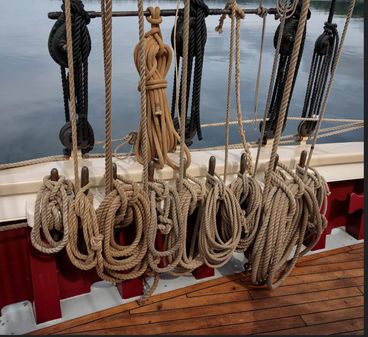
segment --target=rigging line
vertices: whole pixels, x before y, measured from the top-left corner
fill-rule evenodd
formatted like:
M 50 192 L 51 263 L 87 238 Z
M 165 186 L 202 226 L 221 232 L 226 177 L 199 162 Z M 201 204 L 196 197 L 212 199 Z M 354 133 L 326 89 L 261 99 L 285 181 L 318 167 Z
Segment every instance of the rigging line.
M 180 192 L 183 187 L 184 174 L 185 166 L 188 162 L 184 162 L 184 152 L 185 134 L 185 130 L 186 118 L 185 113 L 187 106 L 186 106 L 187 86 L 188 59 L 189 49 L 190 11 L 190 0 L 184 0 L 184 20 L 183 43 L 183 50 L 182 73 L 182 84 L 181 82 L 182 89 L 181 112 L 180 118 L 181 122 L 180 127 L 180 149 L 179 172 L 179 178 L 178 191 Z
M 71 0 L 65 0 L 66 31 L 67 45 L 67 51 L 69 74 L 69 88 L 71 116 L 72 138 L 72 144 L 73 166 L 74 171 L 75 187 L 77 193 L 80 188 L 80 184 L 78 164 L 77 126 L 77 119 L 75 94 L 74 79 L 73 49 L 72 25 L 71 10 Z
M 146 50 L 145 43 L 144 20 L 144 0 L 138 0 L 139 32 L 139 56 L 140 92 L 141 121 L 142 140 L 143 174 L 143 188 L 145 192 L 148 192 L 148 165 L 149 159 L 148 146 L 147 141 L 148 143 L 147 106 L 146 77 L 146 56 L 145 58 Z
M 112 82 L 112 0 L 101 0 L 102 23 L 103 41 L 104 66 L 105 86 L 105 194 L 108 195 L 112 191 L 113 187 L 112 153 L 111 132 L 111 111 L 112 107 L 111 102 L 112 90 L 111 86 Z
M 281 46 L 282 37 L 284 30 L 286 18 L 286 10 L 285 13 L 282 13 L 280 25 L 279 35 L 278 37 L 272 69 L 271 77 L 269 85 L 268 93 L 265 110 L 264 112 L 263 119 L 261 134 L 259 141 L 258 147 L 255 164 L 253 172 L 253 177 L 256 176 L 260 155 L 262 144 L 263 146 L 263 141 L 266 129 L 266 121 L 268 117 L 268 113 L 271 103 L 273 88 L 275 80 L 277 67 L 278 65 L 280 55 L 279 54 Z
M 356 0 L 350 0 L 350 1 L 344 26 L 343 31 L 337 53 L 332 65 L 331 75 L 329 81 L 325 97 L 324 98 L 322 107 L 321 112 L 319 118 L 317 122 L 316 130 L 308 156 L 305 167 L 305 171 L 304 175 L 303 180 L 305 180 L 307 176 L 307 171 L 310 165 L 310 163 L 313 153 L 317 140 L 321 122 L 326 110 L 327 104 L 331 91 L 336 71 L 337 66 L 341 57 L 342 49 L 346 36 L 350 21 L 353 14 L 354 9 Z
M 254 103 L 253 109 L 254 121 L 254 129 L 256 126 L 256 122 L 258 109 L 259 101 L 259 92 L 260 84 L 262 69 L 263 56 L 264 44 L 265 33 L 267 14 L 267 9 L 264 9 L 262 0 L 259 3 L 260 15 L 263 19 L 262 24 L 261 41 L 260 48 L 259 61 L 257 73 L 256 85 Z

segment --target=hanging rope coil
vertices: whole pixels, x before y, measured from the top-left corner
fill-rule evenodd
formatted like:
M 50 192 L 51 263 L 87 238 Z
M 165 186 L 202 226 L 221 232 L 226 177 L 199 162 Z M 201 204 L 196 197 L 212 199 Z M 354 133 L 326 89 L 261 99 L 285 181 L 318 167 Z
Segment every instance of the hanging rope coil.
M 247 236 L 249 232 L 243 221 L 242 211 L 238 201 L 230 188 L 224 184 L 220 177 L 216 174 L 207 174 L 207 195 L 205 203 L 199 235 L 199 249 L 204 259 L 207 266 L 214 268 L 219 268 L 228 262 L 232 257 L 233 253 L 238 247 L 243 227 Z
M 178 265 L 171 274 L 180 275 L 189 273 L 204 264 L 204 261 L 198 248 L 198 239 L 201 223 L 203 209 L 206 196 L 206 188 L 203 181 L 186 174 L 186 178 L 183 182 L 183 187 L 179 194 L 179 199 L 181 207 L 182 221 L 184 231 L 183 244 L 183 250 L 182 257 Z M 179 183 L 177 180 L 177 186 Z
M 152 224 L 148 229 L 148 260 L 149 266 L 154 273 L 161 273 L 173 271 L 181 260 L 184 247 L 184 227 L 182 221 L 182 214 L 181 210 L 182 206 L 180 202 L 178 193 L 166 183 L 155 178 L 154 182 L 149 182 L 148 186 L 149 188 L 150 203 L 152 218 Z M 163 236 L 163 244 L 164 250 L 160 251 L 156 249 L 156 245 L 158 238 L 158 232 Z
M 257 284 L 266 284 L 269 289 L 275 289 L 283 282 L 293 269 L 299 257 L 304 255 L 311 250 L 318 241 L 327 224 L 325 216 L 327 201 L 328 187 L 324 179 L 314 170 L 309 171 L 307 183 L 303 183 L 302 178 L 305 169 L 298 166 L 296 174 L 283 164 L 278 163 L 276 172 L 271 172 L 271 185 L 262 216 L 261 224 L 255 241 L 250 260 L 250 264 L 252 272 L 252 283 Z
M 250 247 L 254 240 L 257 232 L 261 212 L 262 200 L 262 191 L 259 182 L 254 178 L 249 176 L 245 173 L 239 173 L 236 179 L 229 186 L 241 206 L 242 211 L 243 221 L 248 232 L 243 231 L 236 251 L 244 252 Z
M 185 131 L 185 140 L 187 145 L 192 144 L 192 140 L 197 133 L 198 139 L 202 141 L 202 136 L 200 120 L 200 100 L 202 73 L 204 58 L 205 47 L 207 39 L 207 30 L 205 18 L 209 15 L 209 9 L 203 0 L 190 0 L 190 26 L 189 35 L 188 58 L 186 90 Z M 173 48 L 176 48 L 176 62 L 178 69 L 180 66 L 180 59 L 184 57 L 183 52 L 184 36 L 184 22 L 183 11 L 180 11 L 176 24 L 172 31 L 171 40 Z M 172 99 L 171 115 L 174 120 L 174 124 L 177 130 L 179 129 L 179 117 L 175 118 L 177 93 L 177 85 L 176 87 L 177 75 L 175 71 L 174 78 L 174 87 Z M 188 117 L 189 98 L 192 76 L 193 71 L 193 86 L 192 93 L 191 113 Z M 181 101 L 183 97 L 182 90 L 183 81 L 181 81 L 179 96 L 179 107 L 178 116 L 182 115 Z M 184 71 L 182 68 L 182 76 Z
M 34 224 L 31 233 L 31 241 L 33 246 L 38 250 L 47 254 L 53 254 L 62 250 L 67 244 L 69 237 L 69 213 L 70 205 L 74 192 L 73 184 L 63 176 L 60 176 L 57 181 L 51 181 L 51 175 L 44 177 L 42 186 L 37 194 L 35 205 Z
M 89 189 L 91 184 L 88 184 L 79 190 L 74 199 L 70 204 L 69 219 L 69 238 L 66 246 L 66 250 L 70 260 L 76 267 L 82 270 L 89 270 L 102 263 L 102 244 L 103 236 L 99 232 L 96 212 L 93 205 L 93 196 Z M 80 226 L 82 230 L 82 239 L 79 239 Z M 81 249 L 78 244 L 80 240 L 84 243 Z
M 136 183 L 127 181 L 122 176 L 118 176 L 113 181 L 114 188 L 104 199 L 97 210 L 97 219 L 99 227 L 99 232 L 103 237 L 103 258 L 102 263 L 97 263 L 97 273 L 102 279 L 113 282 L 132 279 L 139 277 L 147 270 L 147 261 L 146 257 L 147 249 L 147 227 L 150 227 L 151 221 L 151 217 L 149 201 L 147 195 Z M 123 228 L 130 233 L 136 233 L 130 244 L 126 242 L 122 245 L 118 243 L 116 237 Z
M 162 20 L 159 7 L 148 7 L 151 14 L 146 20 L 151 24 L 151 30 L 145 34 L 146 66 L 147 113 L 148 149 L 148 160 L 156 159 L 158 167 L 161 168 L 166 164 L 177 170 L 178 166 L 167 155 L 175 150 L 180 138 L 174 127 L 169 110 L 166 91 L 167 85 L 166 76 L 170 67 L 172 56 L 172 52 L 169 46 L 163 42 L 160 27 Z M 143 164 L 143 158 L 141 153 L 142 143 L 142 122 L 137 136 L 136 151 L 136 157 L 139 162 Z M 139 73 L 139 45 L 137 45 L 134 52 L 134 58 L 137 69 Z M 189 150 L 185 147 L 185 153 L 188 167 L 190 164 L 191 158 Z

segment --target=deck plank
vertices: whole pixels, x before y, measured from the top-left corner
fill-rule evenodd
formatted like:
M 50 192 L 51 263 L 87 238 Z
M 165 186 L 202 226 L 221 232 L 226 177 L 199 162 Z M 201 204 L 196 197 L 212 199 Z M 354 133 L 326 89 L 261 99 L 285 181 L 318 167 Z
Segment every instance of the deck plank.
M 143 305 L 133 302 L 98 312 L 33 332 L 33 334 L 128 334 L 132 335 L 141 334 L 332 334 L 354 333 L 361 334 L 363 327 L 364 284 L 363 259 L 363 244 L 358 247 L 353 246 L 304 257 L 282 286 L 272 291 L 252 287 L 249 282 L 249 277 L 242 273 L 198 283 L 192 286 L 153 296 Z
M 348 333 L 351 331 L 355 331 L 363 329 L 364 325 L 364 321 L 361 317 L 356 319 L 339 321 L 337 322 L 321 324 L 303 327 L 286 329 L 277 331 L 278 335 L 326 335 L 335 334 Z M 276 334 L 274 333 L 263 333 L 266 334 Z
M 192 318 L 194 315 L 201 322 L 210 320 L 212 326 L 219 325 L 219 321 L 223 325 L 241 323 L 264 320 L 289 317 L 291 312 L 294 315 L 304 315 L 347 308 L 353 308 L 361 306 L 365 303 L 362 296 L 347 298 L 298 304 L 281 307 L 277 307 L 252 311 L 252 310 L 228 313 L 224 312 L 220 306 L 216 315 L 208 316 L 204 310 L 193 313 L 191 309 L 187 309 L 167 312 L 163 315 L 157 312 L 145 314 L 139 314 L 131 315 L 129 320 L 117 316 L 90 323 L 67 330 L 66 333 L 84 332 L 95 331 L 102 329 L 116 328 L 125 326 L 140 325 L 144 325 L 148 324 L 151 328 L 153 323 L 177 321 L 184 320 L 188 330 L 193 329 L 196 323 Z M 203 317 L 208 317 L 204 321 Z
M 311 325 L 325 323 L 333 322 L 342 320 L 358 318 L 364 318 L 364 306 L 357 306 L 359 307 L 338 309 L 320 313 L 316 313 L 304 314 L 301 316 L 304 321 L 308 326 Z

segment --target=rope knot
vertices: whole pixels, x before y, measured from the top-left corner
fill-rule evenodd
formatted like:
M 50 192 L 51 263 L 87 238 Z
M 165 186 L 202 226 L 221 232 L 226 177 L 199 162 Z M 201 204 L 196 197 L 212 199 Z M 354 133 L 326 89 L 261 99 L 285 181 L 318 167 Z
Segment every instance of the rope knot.
M 160 8 L 158 7 L 149 7 L 146 9 L 150 12 L 150 16 L 147 17 L 147 21 L 153 26 L 151 27 L 158 27 L 162 22 L 162 18 L 160 14 Z
M 91 249 L 96 252 L 102 251 L 102 246 L 103 236 L 102 234 L 98 234 L 92 237 L 90 243 L 91 241 Z
M 163 235 L 168 235 L 173 227 L 173 220 L 163 215 L 158 215 L 158 228 Z
M 257 9 L 257 15 L 262 18 L 265 18 L 267 16 L 268 12 L 267 8 L 266 8 L 261 5 L 261 7 L 260 5 Z

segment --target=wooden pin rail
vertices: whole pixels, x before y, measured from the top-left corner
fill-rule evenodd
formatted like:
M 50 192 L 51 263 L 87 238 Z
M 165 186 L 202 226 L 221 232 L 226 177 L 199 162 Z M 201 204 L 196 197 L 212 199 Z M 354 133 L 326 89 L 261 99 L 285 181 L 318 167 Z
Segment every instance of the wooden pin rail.
M 113 17 L 133 17 L 138 16 L 138 11 L 113 11 L 112 14 Z M 209 9 L 209 15 L 215 15 L 230 14 L 232 10 L 226 10 L 218 8 L 218 9 Z M 176 15 L 176 9 L 161 9 L 160 15 L 165 17 L 172 16 Z M 50 19 L 57 20 L 62 13 L 63 12 L 57 11 L 59 12 L 48 12 L 48 18 Z M 259 14 L 259 8 L 251 9 L 245 9 L 244 7 L 243 11 L 247 14 Z M 88 11 L 89 17 L 94 18 L 101 17 L 101 12 L 92 11 Z M 268 14 L 272 15 L 277 14 L 276 8 L 266 8 Z M 150 14 L 147 10 L 144 13 L 145 16 L 149 16 Z M 179 13 L 184 10 L 180 9 Z

